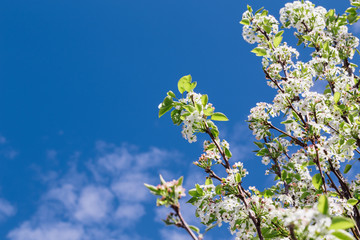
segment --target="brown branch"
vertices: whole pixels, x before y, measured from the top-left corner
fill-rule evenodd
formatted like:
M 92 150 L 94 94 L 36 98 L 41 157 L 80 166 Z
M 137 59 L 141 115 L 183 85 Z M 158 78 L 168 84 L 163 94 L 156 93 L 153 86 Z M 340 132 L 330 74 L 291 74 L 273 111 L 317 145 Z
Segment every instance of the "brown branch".
M 296 143 L 302 147 L 306 147 L 308 145 L 302 142 L 298 139 L 285 132 L 271 124 L 272 123 L 267 122 L 267 123 L 270 127 L 271 128 L 283 134 L 288 136 L 289 137 L 293 140 L 296 142 L 294 143 Z
M 291 240 L 297 240 L 296 236 L 295 235 L 294 227 L 295 226 L 292 225 L 288 226 L 288 227 L 290 231 L 290 236 Z
M 208 173 L 211 178 L 214 178 L 220 181 L 221 183 L 222 179 L 218 176 L 216 175 L 214 171 L 213 171 L 209 168 L 205 169 L 205 172 Z
M 228 160 L 224 152 L 217 141 L 216 140 L 216 139 L 213 134 L 212 134 L 210 129 L 205 120 L 204 123 L 204 124 L 206 128 L 205 127 L 205 131 L 210 137 L 217 148 L 225 162 L 225 165 L 223 165 L 226 169 L 230 169 L 231 168 Z
M 171 205 L 171 207 L 175 212 L 175 213 L 179 218 L 181 222 L 181 223 L 180 227 L 184 228 L 192 238 L 194 240 L 201 240 L 197 238 L 188 225 L 182 216 L 182 215 L 180 211 L 180 206 L 178 205 Z

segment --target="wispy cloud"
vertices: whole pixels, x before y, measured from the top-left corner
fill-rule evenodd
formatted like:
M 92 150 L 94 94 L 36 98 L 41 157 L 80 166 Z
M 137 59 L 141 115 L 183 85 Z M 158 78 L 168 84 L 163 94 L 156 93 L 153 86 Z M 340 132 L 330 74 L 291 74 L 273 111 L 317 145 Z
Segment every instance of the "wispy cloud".
M 6 200 L 4 199 L 0 199 L 0 220 L 3 220 L 8 217 L 15 215 L 16 211 L 16 208 Z
M 46 157 L 48 160 L 52 160 L 56 159 L 57 153 L 57 151 L 53 149 L 50 149 L 46 151 Z
M 32 217 L 10 232 L 7 237 L 12 240 L 75 240 L 120 239 L 135 239 L 139 237 L 137 233 L 126 233 L 126 229 L 130 228 L 146 214 L 144 203 L 154 200 L 142 183 L 147 182 L 157 182 L 153 175 L 153 170 L 163 165 L 170 156 L 174 156 L 174 153 L 156 148 L 152 148 L 147 151 L 140 151 L 136 146 L 124 145 L 118 146 L 101 141 L 96 144 L 97 156 L 80 166 L 78 159 L 82 155 L 78 154 L 73 156 L 70 162 L 68 171 L 62 176 L 51 174 L 51 178 L 46 177 L 49 186 L 48 191 L 41 196 L 40 203 L 37 211 Z M 0 215 L 2 209 L 0 200 Z M 4 211 L 10 215 L 10 211 Z
M 48 223 L 44 223 L 41 225 L 36 226 L 29 222 L 24 222 L 19 228 L 14 231 L 10 232 L 8 236 L 10 239 L 25 240 L 58 240 L 62 239 L 71 240 L 78 240 L 83 239 L 84 231 L 81 226 L 75 226 L 72 224 L 66 222 Z
M 6 138 L 0 134 L 0 144 L 3 144 L 7 142 Z

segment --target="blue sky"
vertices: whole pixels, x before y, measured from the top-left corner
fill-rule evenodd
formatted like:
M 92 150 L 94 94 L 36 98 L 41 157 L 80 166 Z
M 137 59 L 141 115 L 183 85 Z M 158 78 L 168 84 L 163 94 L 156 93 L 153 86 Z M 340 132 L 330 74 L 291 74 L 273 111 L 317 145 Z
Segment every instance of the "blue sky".
M 241 35 L 242 28 L 239 22 L 248 2 L 256 8 L 264 6 L 276 16 L 285 1 L 256 1 L 174 0 L 105 0 L 101 1 L 89 0 L 1 0 L 0 5 L 0 239 L 21 240 L 167 239 L 174 240 L 187 239 L 183 233 L 165 227 L 159 219 L 167 210 L 155 208 L 155 200 L 143 186 L 143 182 L 157 184 L 160 172 L 169 180 L 184 175 L 186 188 L 191 188 L 196 181 L 202 181 L 205 175 L 191 164 L 202 152 L 202 137 L 197 143 L 189 144 L 181 136 L 179 127 L 174 127 L 168 115 L 158 119 L 157 107 L 169 89 L 176 90 L 177 79 L 190 73 L 198 84 L 197 91 L 207 94 L 217 110 L 225 113 L 232 121 L 219 124 L 223 136 L 231 143 L 234 159 L 243 161 L 250 174 L 245 185 L 263 186 L 270 178 L 260 178 L 266 169 L 260 166 L 260 160 L 253 155 L 253 138 L 245 122 L 250 108 L 260 101 L 271 101 L 274 93 L 265 83 L 258 58 L 249 51 L 254 47 L 244 42 Z M 348 1 L 314 1 L 325 4 L 326 8 L 336 8 L 341 12 L 348 7 Z M 184 207 L 184 214 L 191 223 L 195 222 L 191 207 Z

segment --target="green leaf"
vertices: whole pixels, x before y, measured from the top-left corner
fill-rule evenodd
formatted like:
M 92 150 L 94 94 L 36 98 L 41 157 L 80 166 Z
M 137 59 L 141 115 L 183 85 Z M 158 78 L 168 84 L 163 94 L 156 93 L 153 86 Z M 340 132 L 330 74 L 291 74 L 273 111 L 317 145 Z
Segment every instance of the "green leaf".
M 309 192 L 305 192 L 301 195 L 300 200 L 304 199 L 311 194 Z
M 275 48 L 278 47 L 281 42 L 283 38 L 282 36 L 277 36 L 279 37 L 275 37 L 274 40 L 274 46 Z
M 175 109 L 171 112 L 171 118 L 174 124 L 179 125 L 182 121 L 180 117 L 181 117 L 181 110 Z
M 255 142 L 253 143 L 259 147 L 259 148 L 263 148 L 264 146 L 264 144 L 260 142 Z
M 311 39 L 311 37 L 307 35 L 301 36 L 304 37 L 302 38 L 308 41 L 312 40 Z
M 251 52 L 255 53 L 257 57 L 258 56 L 265 56 L 267 53 L 265 48 L 261 47 L 256 47 L 258 48 L 254 48 Z
M 193 88 L 194 90 L 197 85 L 197 82 L 196 81 L 192 83 L 191 82 L 189 89 L 185 89 L 189 92 L 192 92 L 193 90 Z
M 196 227 L 192 225 L 189 225 L 189 228 L 198 234 L 200 233 L 200 232 L 199 228 Z
M 188 203 L 192 204 L 198 200 L 198 198 L 197 197 L 193 197 L 186 202 L 187 203 Z
M 208 101 L 208 95 L 205 94 L 201 96 L 201 101 L 203 106 L 205 107 L 207 105 Z
M 259 156 L 263 156 L 267 154 L 269 154 L 269 150 L 266 148 L 262 148 L 262 149 L 258 151 L 256 155 Z
M 146 187 L 153 193 L 157 192 L 157 188 L 155 186 L 144 183 L 145 187 Z
M 337 230 L 331 233 L 331 234 L 339 239 L 344 240 L 354 240 L 354 237 L 350 234 L 347 232 L 343 230 Z
M 275 36 L 276 37 L 282 36 L 282 35 L 284 32 L 284 30 L 282 30 L 278 32 Z
M 187 85 L 190 85 L 192 79 L 191 75 L 189 75 L 182 77 L 178 82 L 178 89 L 181 94 L 182 94 L 186 91 L 185 86 L 185 84 L 188 89 L 189 86 Z
M 346 229 L 351 228 L 356 225 L 352 219 L 340 216 L 335 216 L 332 218 L 332 222 L 329 228 L 330 229 L 336 230 L 339 229 Z
M 356 140 L 354 139 L 350 139 L 346 141 L 346 145 L 350 146 L 354 144 L 355 142 L 356 144 Z
M 347 164 L 345 167 L 344 172 L 344 174 L 348 173 L 352 167 L 352 165 L 351 164 Z
M 320 188 L 322 184 L 322 179 L 320 173 L 315 174 L 312 178 L 312 182 L 313 186 L 317 189 L 321 189 Z
M 197 191 L 196 189 L 190 189 L 188 192 L 190 196 L 195 197 L 199 197 L 200 196 Z
M 267 239 L 275 238 L 279 236 L 280 236 L 280 232 L 272 229 L 270 228 L 262 228 L 261 230 L 263 237 L 265 237 Z
M 211 116 L 214 110 L 213 108 L 209 107 L 208 108 L 204 110 L 204 114 L 207 116 Z
M 322 197 L 321 195 L 318 201 L 318 206 L 317 206 L 320 213 L 325 214 L 323 215 L 327 215 L 328 214 L 329 206 L 328 199 L 326 195 L 322 195 Z
M 263 27 L 266 32 L 266 33 L 270 33 L 271 31 L 271 26 L 265 25 L 267 26 L 263 26 Z
M 228 148 L 225 148 L 225 154 L 228 159 L 232 157 L 232 154 Z
M 200 113 L 202 110 L 202 105 L 197 103 L 195 104 L 196 110 Z
M 178 179 L 178 183 L 177 186 L 181 186 L 183 182 L 183 176 L 182 176 Z
M 211 117 L 211 120 L 220 121 L 227 121 L 229 120 L 224 114 L 220 112 L 215 112 L 217 113 L 213 113 Z
M 286 124 L 294 122 L 294 120 L 291 119 L 281 122 L 281 124 Z
M 241 177 L 240 173 L 236 173 L 235 177 L 235 181 L 238 183 L 240 183 L 242 178 Z
M 331 89 L 325 89 L 324 92 L 324 94 L 328 94 L 331 93 Z
M 205 185 L 212 185 L 213 183 L 212 179 L 210 178 L 206 178 Z
M 354 23 L 358 20 L 358 18 L 356 14 L 349 14 L 347 17 L 348 20 L 350 25 Z
M 250 20 L 245 18 L 241 20 L 240 23 L 241 24 L 246 25 L 250 25 Z
M 171 105 L 167 106 L 165 106 L 160 108 L 159 111 L 159 118 L 167 112 L 172 109 L 173 106 Z
M 353 206 L 355 206 L 358 202 L 358 200 L 353 198 L 351 198 L 347 200 L 347 203 Z
M 176 98 L 176 95 L 171 91 L 169 91 L 168 90 L 167 95 L 173 98 Z
M 339 92 L 335 92 L 334 95 L 334 102 L 337 104 L 340 99 L 341 94 Z
M 219 195 L 221 195 L 222 187 L 222 185 L 220 184 L 216 186 L 215 189 L 215 193 Z
M 217 129 L 213 128 L 211 130 L 212 135 L 216 138 L 219 136 L 219 131 Z
M 184 105 L 183 108 L 187 110 L 189 113 L 193 113 L 195 110 L 195 108 L 193 106 L 189 105 Z
M 196 183 L 196 189 L 197 193 L 201 196 L 204 194 L 203 190 L 198 183 L 197 185 Z

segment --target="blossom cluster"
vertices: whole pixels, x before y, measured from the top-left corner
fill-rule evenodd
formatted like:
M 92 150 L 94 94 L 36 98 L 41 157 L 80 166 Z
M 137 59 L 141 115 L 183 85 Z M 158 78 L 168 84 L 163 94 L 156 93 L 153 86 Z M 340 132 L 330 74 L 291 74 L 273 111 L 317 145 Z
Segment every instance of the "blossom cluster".
M 236 239 L 273 239 L 284 240 L 307 239 L 313 240 L 322 239 L 360 239 L 360 212 L 358 205 L 360 198 L 360 173 L 352 181 L 348 175 L 360 154 L 360 77 L 355 74 L 356 66 L 352 61 L 360 40 L 349 31 L 347 25 L 355 23 L 359 18 L 360 0 L 350 0 L 351 7 L 343 14 L 338 14 L 333 10 L 327 10 L 308 1 L 296 1 L 286 4 L 280 11 L 279 21 L 266 10 L 253 11 L 249 5 L 242 18 L 244 40 L 257 46 L 251 51 L 262 59 L 262 68 L 268 85 L 277 91 L 271 103 L 261 102 L 251 109 L 247 120 L 256 140 L 256 154 L 267 167 L 265 175 L 274 175 L 274 184 L 260 191 L 255 187 L 244 188 L 243 184 L 248 174 L 243 162 L 231 163 L 230 143 L 219 138 L 219 130 L 213 121 L 227 121 L 225 114 L 215 112 L 207 96 L 192 92 L 197 84 L 191 82 L 191 77 L 185 76 L 178 83 L 180 94 L 187 92 L 186 96 L 176 101 L 174 95 L 171 91 L 160 106 L 159 116 L 173 108 L 171 115 L 173 122 L 178 125 L 183 124 L 182 134 L 190 143 L 196 141 L 196 133 L 206 133 L 210 139 L 203 143 L 204 152 L 194 164 L 204 169 L 207 177 L 204 185 L 196 184 L 194 189 L 188 190 L 191 198 L 188 202 L 196 206 L 196 214 L 206 227 L 222 226 L 225 222 Z M 294 34 L 299 44 L 312 50 L 310 61 L 299 61 L 300 53 L 297 49 L 282 41 L 284 29 L 294 29 Z M 219 173 L 215 171 L 215 164 L 223 166 L 226 170 Z M 321 80 L 324 84 L 316 83 Z M 327 86 L 320 90 L 323 85 Z

